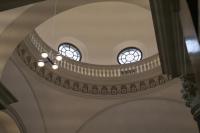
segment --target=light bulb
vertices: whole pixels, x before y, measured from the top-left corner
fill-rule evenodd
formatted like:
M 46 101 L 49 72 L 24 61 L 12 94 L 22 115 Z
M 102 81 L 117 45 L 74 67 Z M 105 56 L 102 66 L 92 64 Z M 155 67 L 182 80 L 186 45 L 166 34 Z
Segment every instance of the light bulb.
M 42 59 L 43 58 L 47 58 L 48 57 L 48 53 L 44 52 L 42 53 L 41 54 Z
M 44 63 L 42 60 L 39 60 L 37 63 L 38 67 L 44 67 L 45 64 Z
M 62 56 L 59 54 L 57 54 L 56 59 L 57 61 L 61 61 L 62 60 Z
M 58 65 L 57 64 L 53 64 L 52 67 L 52 69 L 56 70 L 57 68 L 58 70 Z

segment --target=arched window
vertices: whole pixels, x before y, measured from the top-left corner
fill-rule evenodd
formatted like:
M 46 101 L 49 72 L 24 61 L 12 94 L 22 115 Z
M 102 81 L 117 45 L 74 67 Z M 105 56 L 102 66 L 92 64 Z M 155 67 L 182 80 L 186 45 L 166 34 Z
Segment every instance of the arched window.
M 82 56 L 80 51 L 77 47 L 70 43 L 63 43 L 59 45 L 58 50 L 60 54 L 76 61 L 81 61 Z
M 127 48 L 126 48 L 120 51 L 117 58 L 119 64 L 126 64 L 133 63 L 137 61 L 140 61 L 142 58 L 142 51 L 140 49 L 133 47 L 129 47 Z

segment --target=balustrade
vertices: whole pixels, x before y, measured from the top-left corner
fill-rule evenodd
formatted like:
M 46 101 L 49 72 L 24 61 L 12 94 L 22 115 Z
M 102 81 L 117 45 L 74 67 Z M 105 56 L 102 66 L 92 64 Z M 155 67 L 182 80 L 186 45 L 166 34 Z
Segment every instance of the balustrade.
M 60 69 L 66 70 L 69 71 L 86 76 L 97 77 L 103 77 L 107 78 L 120 77 L 134 75 L 144 73 L 152 70 L 158 67 L 160 67 L 160 62 L 159 55 L 157 54 L 142 60 L 141 61 L 130 64 L 118 65 L 97 65 L 80 62 L 75 61 L 70 59 L 64 56 L 62 61 L 58 63 Z M 25 40 L 26 43 L 30 45 L 31 44 L 36 48 L 39 54 L 43 52 L 47 52 L 49 54 L 49 58 L 53 60 L 55 58 L 54 57 L 59 53 L 48 46 L 48 45 L 44 43 L 44 41 L 40 38 L 36 32 L 32 32 Z

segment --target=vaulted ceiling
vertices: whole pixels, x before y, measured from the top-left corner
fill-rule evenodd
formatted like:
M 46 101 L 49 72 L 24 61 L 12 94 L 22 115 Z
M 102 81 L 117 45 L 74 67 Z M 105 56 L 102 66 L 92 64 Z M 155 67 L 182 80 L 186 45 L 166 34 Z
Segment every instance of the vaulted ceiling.
M 140 49 L 143 53 L 143 58 L 151 56 L 158 53 L 157 48 L 156 41 L 153 24 L 152 20 L 151 11 L 143 7 L 133 4 L 122 2 L 116 2 L 98 2 L 77 7 L 61 13 L 43 23 L 36 28 L 36 30 L 41 38 L 51 47 L 57 51 L 59 44 L 64 42 L 68 42 L 73 44 L 77 46 L 80 50 L 82 54 L 82 61 L 87 63 L 107 65 L 113 64 L 117 64 L 117 56 L 120 51 L 125 48 L 130 47 L 136 47 Z
M 0 34 L 0 74 L 1 74 L 6 63 L 8 59 L 11 55 L 13 51 L 19 43 L 19 42 L 23 40 L 27 34 L 34 30 L 37 26 L 53 16 L 54 16 L 54 14 L 55 0 L 48 0 L 46 1 L 37 3 L 32 5 L 10 10 L 4 12 L 0 12 L 1 22 L 0 20 L 0 25 L 1 29 Z M 102 0 L 86 0 L 88 1 L 79 0 L 73 1 L 75 0 L 67 0 L 69 1 L 64 0 L 60 0 L 57 4 L 57 13 L 59 13 L 71 8 L 85 4 L 96 2 L 102 2 Z M 138 5 L 147 9 L 149 9 L 149 1 L 147 0 L 139 0 L 141 1 L 135 0 L 124 0 L 122 1 L 124 2 L 130 3 Z M 115 1 L 121 1 L 123 0 L 117 0 Z

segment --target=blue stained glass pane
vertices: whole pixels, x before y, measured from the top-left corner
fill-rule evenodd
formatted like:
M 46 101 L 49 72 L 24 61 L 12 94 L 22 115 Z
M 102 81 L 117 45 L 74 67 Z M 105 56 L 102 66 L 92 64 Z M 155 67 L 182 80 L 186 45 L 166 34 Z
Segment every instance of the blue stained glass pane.
M 119 64 L 127 64 L 139 61 L 142 59 L 142 53 L 140 49 L 132 47 L 128 48 L 126 48 L 121 51 L 118 55 L 118 60 Z
M 73 45 L 74 44 L 67 43 L 63 43 L 61 44 L 60 44 L 58 48 L 58 52 L 64 56 L 68 57 L 68 58 L 78 61 L 82 60 L 81 59 L 81 54 L 78 48 Z

